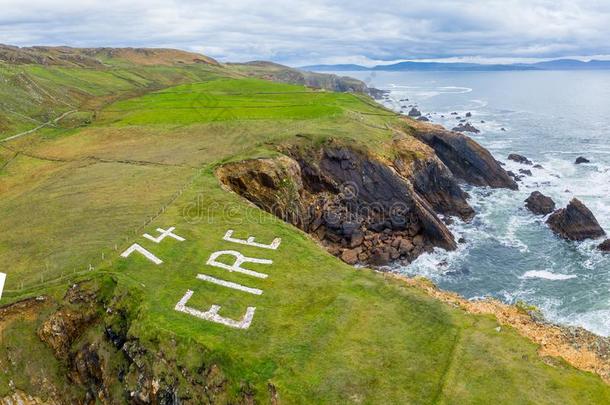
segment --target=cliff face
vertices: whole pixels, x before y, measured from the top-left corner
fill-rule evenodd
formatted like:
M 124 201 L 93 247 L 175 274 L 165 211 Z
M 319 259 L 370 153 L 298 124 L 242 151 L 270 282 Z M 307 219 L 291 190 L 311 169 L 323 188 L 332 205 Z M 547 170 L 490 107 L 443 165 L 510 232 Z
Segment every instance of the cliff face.
M 413 129 L 414 136 L 434 149 L 439 159 L 448 167 L 455 177 L 474 185 L 496 188 L 506 188 L 514 190 L 518 188 L 516 183 L 485 148 L 467 136 L 456 132 L 448 131 L 440 126 L 416 122 L 408 120 Z
M 17 303 L 2 310 L 10 313 L 14 308 L 16 313 L 22 314 L 24 306 L 33 305 L 51 307 L 49 315 L 43 315 L 38 331 L 39 339 L 51 349 L 57 361 L 57 365 L 47 364 L 47 368 L 61 367 L 70 388 L 60 391 L 51 385 L 38 388 L 40 394 L 47 397 L 46 403 L 69 404 L 123 403 L 138 404 L 176 404 L 184 402 L 201 404 L 222 403 L 251 403 L 252 399 L 247 386 L 236 395 L 228 392 L 227 378 L 219 367 L 209 360 L 203 347 L 198 347 L 199 354 L 186 362 L 178 357 L 178 353 L 186 348 L 175 340 L 168 338 L 161 348 L 156 342 L 142 341 L 130 333 L 131 323 L 139 314 L 138 298 L 118 287 L 114 280 L 106 279 L 84 282 L 73 285 L 58 303 L 47 297 L 42 302 L 35 299 Z M 36 398 L 28 399 L 23 403 L 38 403 Z M 39 378 L 32 374 L 31 379 Z
M 285 156 L 273 159 L 254 159 L 225 165 L 218 170 L 217 174 L 221 182 L 259 207 L 312 234 L 332 253 L 350 264 L 362 263 L 371 266 L 384 266 L 394 262 L 407 263 L 435 247 L 451 250 L 457 246 L 451 233 L 437 215 L 456 216 L 467 222 L 476 214 L 467 201 L 468 195 L 460 188 L 459 181 L 478 186 L 515 189 L 517 185 L 487 150 L 465 135 L 445 130 L 441 127 L 408 120 L 413 137 L 399 131 L 388 146 L 390 158 L 384 157 L 362 145 L 350 144 L 346 142 L 328 141 L 320 146 L 291 145 L 279 147 Z
M 466 221 L 470 220 L 475 215 L 474 211 L 467 201 L 468 195 L 460 187 L 457 180 L 446 166 L 435 154 L 434 150 L 424 144 L 405 137 L 401 137 L 393 141 L 393 148 L 395 155 L 392 165 L 400 175 L 410 180 L 418 194 L 427 200 L 437 213 L 449 216 L 457 216 Z M 414 151 L 419 152 L 417 156 L 413 155 Z
M 411 261 L 424 251 L 428 251 L 437 246 L 447 249 L 454 249 L 456 245 L 453 237 L 446 227 L 437 217 L 431 205 L 415 191 L 410 182 L 380 160 L 365 152 L 340 144 L 330 142 L 320 147 L 304 149 L 296 147 L 285 149 L 287 155 L 274 159 L 257 159 L 228 164 L 216 171 L 223 184 L 263 209 L 312 234 L 333 254 L 351 264 L 360 263 L 376 266 L 384 266 L 395 260 Z

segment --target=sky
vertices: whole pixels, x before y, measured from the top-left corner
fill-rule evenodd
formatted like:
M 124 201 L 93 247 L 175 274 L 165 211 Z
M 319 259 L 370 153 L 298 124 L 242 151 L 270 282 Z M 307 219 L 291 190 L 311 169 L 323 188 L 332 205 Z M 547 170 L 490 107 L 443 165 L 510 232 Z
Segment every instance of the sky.
M 0 43 L 22 46 L 39 45 L 67 45 L 76 47 L 121 46 L 144 47 L 168 47 L 200 52 L 224 61 L 271 60 L 293 66 L 324 63 L 355 63 L 367 65 L 381 64 L 404 60 L 469 61 L 487 63 L 503 63 L 515 61 L 533 61 L 565 57 L 610 59 L 610 0 L 427 0 L 379 1 L 363 0 L 311 0 L 305 1 L 281 0 L 201 0 L 132 0 L 128 1 L 108 0 L 0 0 Z

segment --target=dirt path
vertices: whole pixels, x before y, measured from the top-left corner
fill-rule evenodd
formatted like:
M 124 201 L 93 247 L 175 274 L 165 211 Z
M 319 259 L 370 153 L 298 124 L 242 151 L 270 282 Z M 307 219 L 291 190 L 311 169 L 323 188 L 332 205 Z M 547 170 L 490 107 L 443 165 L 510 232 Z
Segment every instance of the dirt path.
M 71 114 L 77 111 L 78 110 L 71 110 L 69 111 L 64 113 L 58 117 L 49 121 L 46 122 L 34 128 L 24 132 L 8 137 L 9 138 L 0 139 L 0 143 L 5 142 L 7 142 L 32 133 L 42 128 L 56 123 L 70 114 Z

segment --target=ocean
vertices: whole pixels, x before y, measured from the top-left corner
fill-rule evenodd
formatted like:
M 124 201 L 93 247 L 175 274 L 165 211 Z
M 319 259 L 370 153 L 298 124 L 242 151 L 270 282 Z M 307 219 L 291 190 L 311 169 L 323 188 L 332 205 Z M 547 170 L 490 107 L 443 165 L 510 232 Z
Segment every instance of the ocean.
M 468 135 L 488 149 L 509 170 L 530 169 L 533 175 L 524 177 L 519 184 L 519 191 L 499 190 L 466 186 L 476 217 L 468 224 L 457 219 L 450 227 L 455 236 L 466 240 L 456 252 L 439 250 L 419 257 L 414 263 L 394 270 L 407 275 L 423 275 L 434 281 L 441 288 L 456 292 L 470 299 L 493 297 L 512 304 L 522 301 L 538 307 L 549 320 L 560 324 L 581 326 L 599 335 L 610 336 L 610 255 L 597 251 L 596 247 L 602 240 L 571 242 L 555 237 L 541 217 L 535 216 L 524 208 L 524 201 L 535 189 L 552 197 L 559 208 L 564 207 L 574 196 L 584 202 L 610 236 L 610 71 L 513 71 L 509 72 L 332 72 L 362 79 L 370 86 L 390 91 L 390 100 L 383 103 L 389 108 L 406 113 L 413 104 L 433 121 L 450 129 L 458 124 L 453 111 L 463 118 L 468 111 L 473 115 L 468 120 L 482 132 Z M 508 153 L 520 153 L 542 166 L 541 170 L 507 160 Z M 592 163 L 579 165 L 573 163 L 578 156 L 586 156 Z

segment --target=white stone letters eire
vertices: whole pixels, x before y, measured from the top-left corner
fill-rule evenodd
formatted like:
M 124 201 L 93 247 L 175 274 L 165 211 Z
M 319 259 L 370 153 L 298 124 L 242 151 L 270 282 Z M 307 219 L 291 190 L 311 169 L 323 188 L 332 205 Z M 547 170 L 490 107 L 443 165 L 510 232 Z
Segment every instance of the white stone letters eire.
M 219 285 L 233 289 L 242 291 L 250 293 L 256 295 L 260 295 L 264 292 L 262 290 L 254 288 L 244 286 L 240 284 L 231 282 L 213 277 L 205 274 L 198 274 L 197 279 L 210 282 L 211 283 Z
M 161 228 L 157 228 L 157 230 L 161 234 L 156 238 L 147 233 L 143 234 L 143 238 L 144 237 L 158 244 L 168 236 L 176 240 L 181 242 L 186 240 L 184 238 L 173 233 L 175 229 L 175 227 L 171 227 L 167 230 L 165 230 Z
M 126 250 L 121 254 L 121 257 L 126 258 L 130 256 L 134 251 L 136 251 L 140 253 L 146 257 L 149 260 L 157 265 L 159 265 L 163 263 L 163 261 L 155 256 L 154 254 L 143 248 L 143 247 L 136 243 L 132 245 Z
M 222 306 L 213 304 L 207 311 L 203 311 L 195 309 L 186 305 L 190 299 L 194 294 L 192 290 L 188 290 L 181 300 L 175 305 L 175 310 L 181 312 L 209 321 L 222 324 L 234 328 L 243 329 L 247 329 L 252 322 L 256 307 L 247 307 L 246 313 L 241 320 L 236 320 L 223 317 L 218 314 Z M 267 259 L 262 259 L 251 257 L 247 257 L 239 252 L 234 250 L 223 250 L 212 253 L 206 263 L 208 265 L 224 269 L 230 272 L 236 272 L 254 277 L 265 279 L 269 275 L 241 267 L 245 263 L 254 263 L 270 265 L 274 261 Z M 261 295 L 263 291 L 256 288 L 249 287 L 236 283 L 210 276 L 206 274 L 198 274 L 197 279 L 225 287 L 245 292 L 256 295 Z M 246 239 L 242 239 L 232 238 L 233 230 L 228 230 L 224 235 L 223 240 L 244 245 L 267 249 L 276 250 L 279 246 L 281 242 L 281 238 L 276 238 L 269 244 L 264 244 L 256 242 L 254 237 L 250 236 Z M 218 258 L 225 255 L 234 257 L 232 264 L 226 264 L 218 260 Z M 156 239 L 151 239 L 150 235 L 145 237 L 155 241 L 167 233 L 171 235 L 172 227 L 167 231 L 160 229 L 157 230 L 164 233 Z
M 232 236 L 234 231 L 229 229 L 224 236 L 223 239 L 230 242 L 252 246 L 261 248 L 268 249 L 276 250 L 281 243 L 281 238 L 275 238 L 271 244 L 264 244 L 255 242 L 255 237 L 251 236 L 246 239 L 247 240 L 233 238 Z
M 268 274 L 261 273 L 243 268 L 240 266 L 245 263 L 273 264 L 272 260 L 252 258 L 247 257 L 236 251 L 228 250 L 224 251 L 219 251 L 212 253 L 206 264 L 225 269 L 231 272 L 237 272 L 259 278 L 267 278 Z M 230 255 L 235 257 L 235 262 L 231 265 L 225 264 L 216 260 L 218 257 L 223 255 Z
M 247 307 L 246 313 L 242 319 L 238 321 L 220 316 L 218 313 L 221 308 L 219 305 L 212 305 L 208 311 L 202 311 L 186 306 L 193 294 L 193 291 L 188 290 L 181 300 L 176 304 L 175 309 L 176 311 L 183 312 L 201 319 L 225 325 L 234 328 L 243 329 L 247 329 L 252 322 L 256 307 Z

